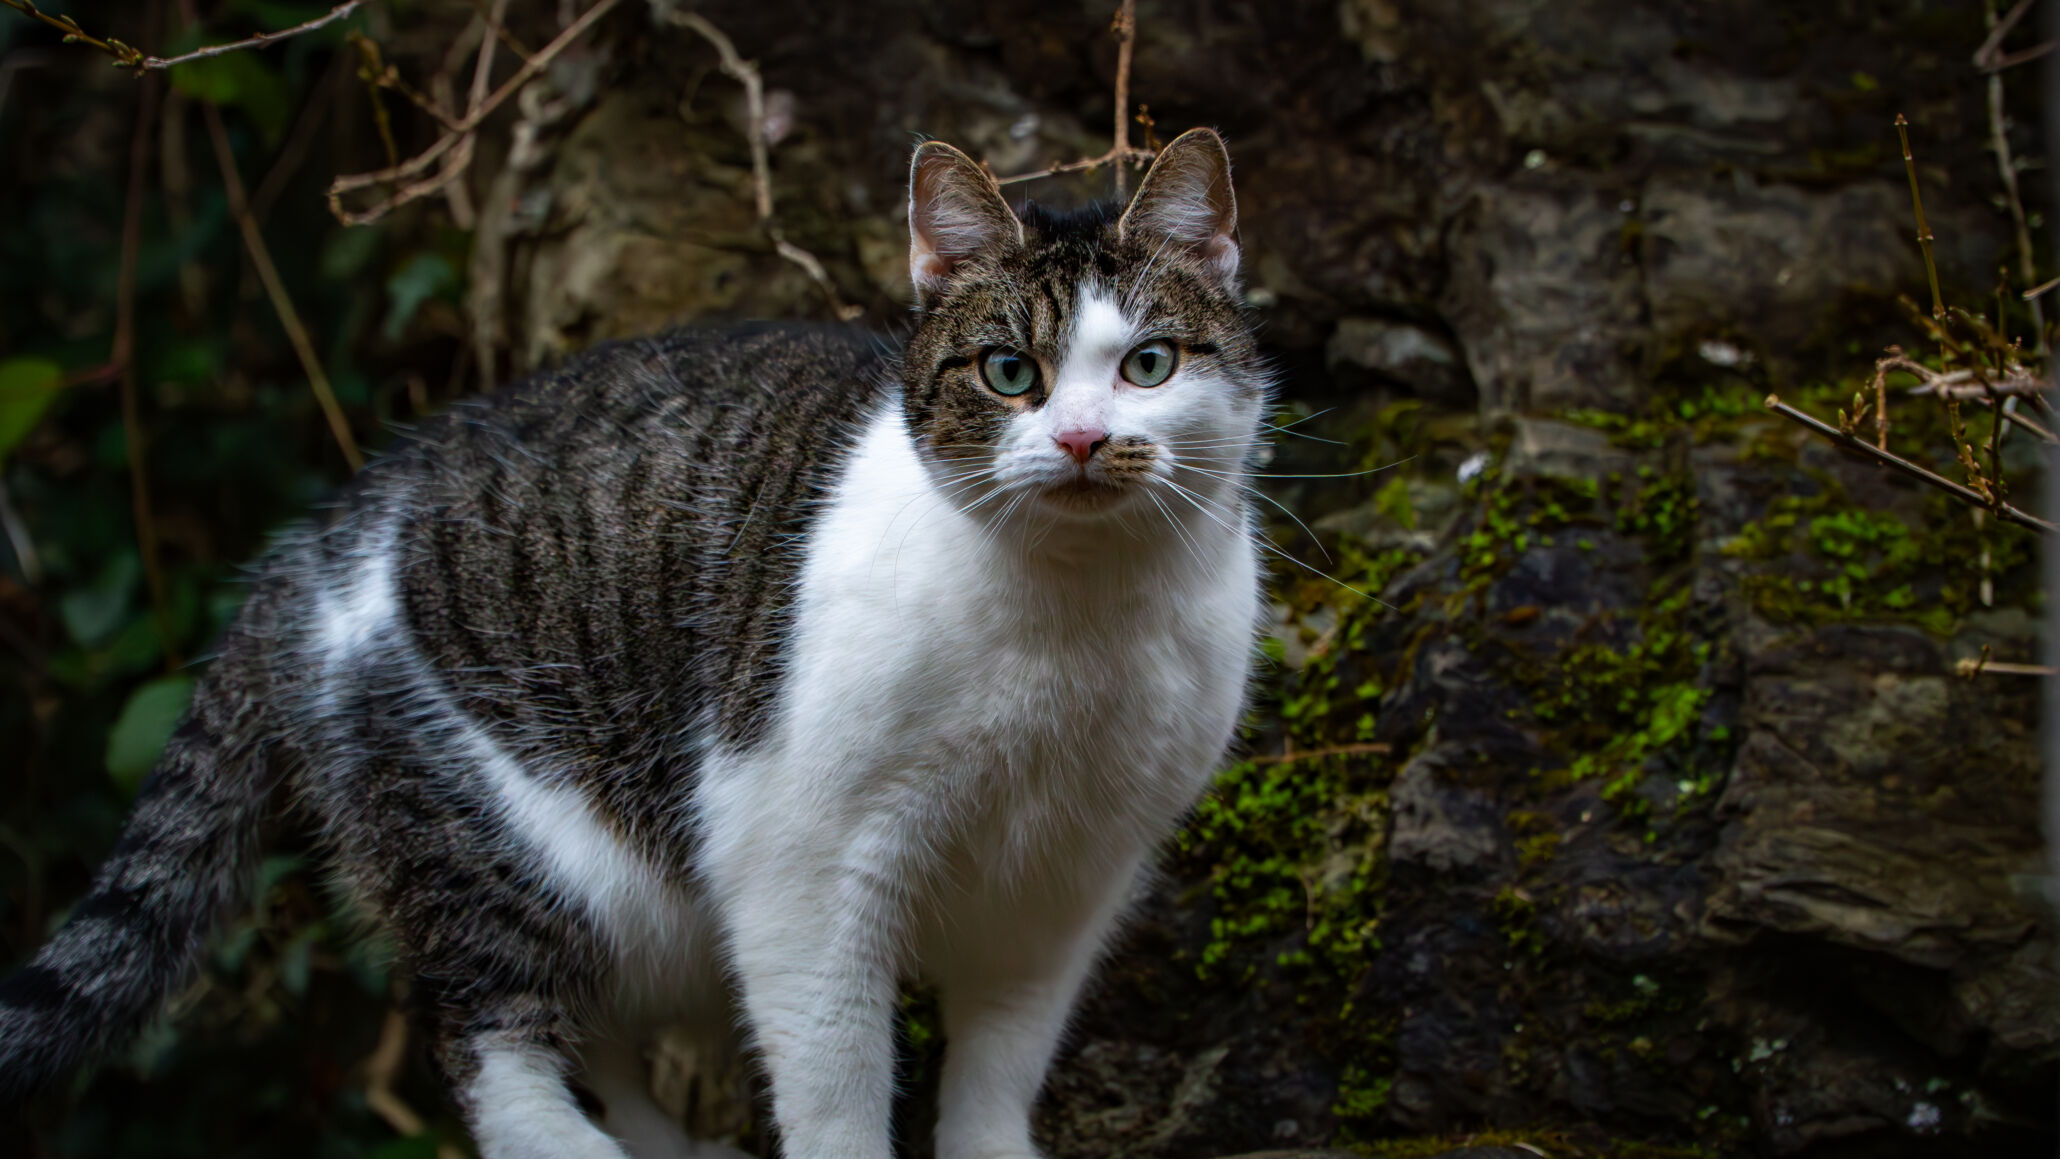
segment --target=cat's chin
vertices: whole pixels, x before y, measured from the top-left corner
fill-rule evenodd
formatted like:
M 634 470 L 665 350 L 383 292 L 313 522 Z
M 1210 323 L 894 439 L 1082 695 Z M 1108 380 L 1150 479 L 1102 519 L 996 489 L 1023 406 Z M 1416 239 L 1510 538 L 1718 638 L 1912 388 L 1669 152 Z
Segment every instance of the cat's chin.
M 1131 498 L 1132 487 L 1086 478 L 1077 478 L 1045 486 L 1039 493 L 1039 498 L 1045 508 L 1056 513 L 1077 517 L 1089 517 L 1109 514 L 1124 506 Z

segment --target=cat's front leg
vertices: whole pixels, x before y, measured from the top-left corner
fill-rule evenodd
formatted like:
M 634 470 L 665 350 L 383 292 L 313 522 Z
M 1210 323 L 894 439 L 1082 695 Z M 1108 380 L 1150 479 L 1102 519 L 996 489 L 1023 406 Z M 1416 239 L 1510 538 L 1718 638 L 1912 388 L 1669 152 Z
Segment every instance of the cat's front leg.
M 732 893 L 729 909 L 733 966 L 746 1016 L 769 1077 L 775 1119 L 786 1159 L 889 1159 L 900 936 L 906 911 L 899 897 L 905 868 L 883 823 L 832 843 L 787 844 L 773 865 L 768 858 Z
M 946 1044 L 935 1152 L 938 1159 L 1035 1159 L 1038 1153 L 1030 1138 L 1030 1114 L 1072 1008 L 1111 927 L 1129 896 L 1140 859 L 1132 857 L 1111 873 L 1049 891 L 1037 888 L 1021 891 L 1007 904 L 990 904 L 959 918 L 951 946 L 934 968 L 940 989 Z

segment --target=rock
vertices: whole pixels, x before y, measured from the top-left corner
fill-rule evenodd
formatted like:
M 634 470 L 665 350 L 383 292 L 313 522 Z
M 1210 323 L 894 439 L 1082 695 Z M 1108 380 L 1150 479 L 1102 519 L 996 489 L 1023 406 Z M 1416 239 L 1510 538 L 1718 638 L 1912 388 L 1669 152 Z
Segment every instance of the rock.
M 1415 396 L 1442 407 L 1467 410 L 1476 404 L 1475 391 L 1463 360 L 1448 338 L 1423 326 L 1381 318 L 1349 317 L 1340 320 L 1325 349 L 1325 366 L 1334 372 L 1341 367 L 1355 367 L 1403 384 Z
M 1824 311 L 1840 302 L 1916 291 L 1922 267 L 1912 242 L 1907 193 L 1882 182 L 1820 192 L 1741 180 L 1657 180 L 1645 189 L 1639 211 L 1641 259 L 1653 330 L 1662 343 L 1684 349 L 1710 334 L 1748 335 L 1762 349 L 1793 352 L 1821 325 Z M 1719 363 L 1741 357 L 1713 346 Z
M 1628 474 L 1635 470 L 1636 456 L 1613 447 L 1607 434 L 1595 428 L 1520 415 L 1512 420 L 1514 435 L 1505 459 L 1505 469 L 1518 474 L 1557 479 L 1599 480 L 1611 473 Z
M 1388 844 L 1388 857 L 1397 862 L 1415 862 L 1437 872 L 1474 867 L 1496 856 L 1501 846 L 1492 803 L 1479 795 L 1439 781 L 1439 774 L 1455 757 L 1455 751 L 1433 748 L 1406 763 L 1391 791 L 1393 822 Z
M 1511 185 L 1483 187 L 1456 220 L 1453 233 L 1451 279 L 1438 304 L 1459 339 L 1484 409 L 1550 412 L 1571 406 L 1629 410 L 1640 396 L 1638 371 L 1644 348 L 1643 302 L 1631 221 L 1619 197 L 1582 182 L 1529 173 Z

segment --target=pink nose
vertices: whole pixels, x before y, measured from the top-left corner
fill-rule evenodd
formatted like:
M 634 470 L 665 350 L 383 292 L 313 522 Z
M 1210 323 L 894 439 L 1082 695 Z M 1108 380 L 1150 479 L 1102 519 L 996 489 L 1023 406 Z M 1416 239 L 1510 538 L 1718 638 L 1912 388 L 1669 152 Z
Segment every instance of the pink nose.
M 1076 462 L 1085 464 L 1098 448 L 1107 441 L 1108 432 L 1080 428 L 1065 431 L 1055 436 L 1055 442 Z

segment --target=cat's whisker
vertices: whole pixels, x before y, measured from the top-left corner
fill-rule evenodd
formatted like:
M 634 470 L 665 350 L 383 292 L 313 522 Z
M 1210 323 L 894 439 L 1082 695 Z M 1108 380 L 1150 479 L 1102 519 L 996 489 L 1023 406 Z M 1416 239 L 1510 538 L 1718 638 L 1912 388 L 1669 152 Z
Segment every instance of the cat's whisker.
M 1178 462 L 1173 465 L 1174 470 L 1193 470 L 1200 474 L 1225 480 L 1240 490 L 1269 504 L 1292 520 L 1318 547 L 1323 554 L 1327 564 L 1335 562 L 1314 531 L 1293 511 L 1239 474 L 1212 471 L 1183 462 Z
M 1391 611 L 1398 610 L 1385 601 L 1318 568 L 1282 549 L 1263 535 L 1253 533 L 1253 539 L 1267 551 L 1320 577 L 1326 579 L 1340 587 Z M 1216 518 L 1203 504 L 1200 498 L 1181 485 L 1169 479 L 1158 480 L 1173 488 L 1174 492 L 1213 518 Z M 1228 524 L 1221 524 L 1228 530 Z

